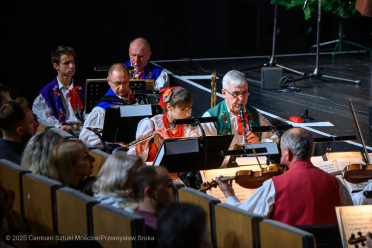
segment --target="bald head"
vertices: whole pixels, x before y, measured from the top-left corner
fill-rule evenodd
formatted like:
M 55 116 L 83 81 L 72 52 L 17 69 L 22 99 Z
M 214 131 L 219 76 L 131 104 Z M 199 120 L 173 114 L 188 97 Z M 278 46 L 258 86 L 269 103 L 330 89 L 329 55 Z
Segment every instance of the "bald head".
M 151 53 L 150 46 L 146 39 L 140 37 L 135 39 L 130 43 L 129 50 L 129 55 L 130 61 L 132 66 L 139 71 L 143 71 L 143 70 L 146 66 L 151 56 Z
M 311 157 L 313 153 L 313 138 L 311 134 L 306 130 L 302 128 L 292 128 L 284 133 L 281 139 L 281 147 L 282 151 L 289 149 L 292 154 L 295 160 L 310 160 Z

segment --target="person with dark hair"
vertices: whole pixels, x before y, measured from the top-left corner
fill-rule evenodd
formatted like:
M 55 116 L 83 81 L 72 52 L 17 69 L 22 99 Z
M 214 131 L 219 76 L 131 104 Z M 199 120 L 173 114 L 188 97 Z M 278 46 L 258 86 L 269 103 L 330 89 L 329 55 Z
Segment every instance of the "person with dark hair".
M 133 179 L 132 190 L 135 197 L 138 201 L 138 209 L 135 210 L 134 213 L 144 218 L 146 227 L 146 234 L 152 236 L 155 238 L 156 234 L 157 218 L 159 214 L 167 204 L 175 202 L 176 192 L 172 179 L 168 171 L 163 167 L 146 166 L 141 168 L 134 174 Z
M 0 146 L 0 158 L 6 159 L 18 164 L 20 164 L 22 154 L 27 143 L 34 134 L 36 133 L 38 125 L 32 112 L 27 106 L 26 99 L 18 98 L 14 101 L 10 101 L 4 104 L 0 109 L 0 128 L 3 134 L 3 140 Z
M 73 48 L 66 46 L 58 46 L 51 54 L 51 61 L 54 68 L 57 72 L 57 77 L 41 89 L 40 94 L 34 101 L 32 109 L 40 120 L 44 121 L 45 125 L 53 126 L 64 130 L 62 131 L 79 133 L 84 121 L 85 86 L 85 84 L 73 78 L 75 74 L 75 64 L 76 54 Z
M 207 226 L 207 215 L 204 209 L 197 205 L 189 203 L 170 203 L 161 212 L 158 217 L 157 226 L 157 246 L 163 248 L 171 248 L 175 247 L 180 248 L 212 248 L 209 237 L 209 232 Z
M 6 85 L 0 84 L 0 107 L 11 100 L 10 93 L 10 89 Z
M 134 68 L 131 74 L 131 78 L 136 79 L 154 79 L 154 89 L 159 90 L 165 87 L 169 87 L 170 83 L 169 81 L 169 77 L 166 72 L 163 68 L 152 63 L 149 60 L 151 56 L 151 51 L 150 46 L 147 40 L 141 37 L 131 40 L 129 47 L 129 58 L 130 60 L 124 63 L 127 66 L 131 66 Z
M 138 144 L 128 150 L 129 154 L 140 156 L 146 161 L 153 161 L 164 139 L 171 138 L 198 137 L 199 135 L 199 131 L 198 127 L 179 125 L 175 127 L 171 126 L 173 120 L 189 118 L 191 115 L 191 111 L 193 102 L 191 94 L 184 88 L 178 87 L 173 87 L 171 88 L 164 88 L 159 92 L 162 93 L 159 103 L 163 110 L 163 114 L 159 114 L 149 118 L 144 118 L 139 122 L 136 133 L 136 138 L 139 139 L 150 133 L 154 132 L 155 134 L 154 138 Z
M 92 128 L 103 129 L 106 108 L 116 105 L 124 105 L 131 104 L 134 99 L 134 95 L 132 91 L 129 87 L 129 73 L 126 66 L 121 63 L 114 63 L 109 67 L 108 72 L 107 80 L 110 88 L 105 95 L 99 102 L 92 110 L 87 117 L 84 123 L 84 125 L 79 137 L 80 139 L 89 144 L 98 148 L 103 148 L 103 145 L 98 135 L 91 131 L 87 129 L 87 127 Z
M 226 203 L 235 206 L 263 217 L 273 219 L 291 225 L 310 225 L 333 224 L 337 223 L 335 208 L 337 206 L 353 205 L 349 192 L 343 184 L 334 176 L 314 166 L 311 162 L 311 157 L 313 153 L 313 137 L 309 132 L 302 128 L 292 128 L 284 133 L 281 138 L 281 164 L 286 166 L 290 169 L 281 175 L 280 175 L 267 180 L 244 203 L 240 203 L 236 197 L 232 186 L 232 182 L 222 182 L 218 176 L 216 181 L 226 198 Z

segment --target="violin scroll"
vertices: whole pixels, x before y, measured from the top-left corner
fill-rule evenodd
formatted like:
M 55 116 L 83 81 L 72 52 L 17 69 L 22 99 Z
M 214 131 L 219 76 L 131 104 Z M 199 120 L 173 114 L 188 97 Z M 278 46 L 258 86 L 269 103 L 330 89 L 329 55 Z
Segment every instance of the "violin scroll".
M 361 243 L 362 247 L 363 246 L 367 245 L 365 244 L 366 238 L 361 232 L 358 232 L 359 237 L 356 237 L 355 234 L 351 234 L 351 236 L 348 240 L 348 244 L 354 245 L 352 244 L 354 244 L 356 248 L 358 247 L 357 243 Z

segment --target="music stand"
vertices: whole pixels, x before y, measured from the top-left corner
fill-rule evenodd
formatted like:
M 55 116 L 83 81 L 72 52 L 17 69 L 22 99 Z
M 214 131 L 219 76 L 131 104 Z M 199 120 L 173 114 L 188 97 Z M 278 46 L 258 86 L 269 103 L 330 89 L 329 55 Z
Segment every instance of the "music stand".
M 339 142 L 347 140 L 357 140 L 357 137 L 354 135 L 350 135 L 352 136 L 331 136 L 327 137 L 313 138 L 313 142 L 316 143 L 328 143 L 328 144 L 325 155 L 324 153 L 322 156 L 324 161 L 327 161 L 327 158 L 326 153 L 330 152 L 331 152 L 331 143 L 334 142 Z M 323 148 L 324 150 L 324 147 Z
M 138 123 L 143 119 L 147 117 L 152 117 L 156 112 L 156 106 L 149 104 L 143 105 L 120 105 L 114 106 L 110 108 L 106 108 L 105 118 L 104 123 L 102 134 L 102 139 L 106 142 L 121 142 L 128 143 L 135 140 L 137 127 Z
M 220 167 L 224 158 L 219 155 L 220 151 L 228 149 L 234 136 L 232 135 L 219 135 L 215 136 L 195 137 L 165 139 L 154 160 L 153 165 L 157 166 L 161 165 L 166 167 L 170 173 L 191 171 L 190 186 L 197 188 L 195 174 L 196 171 L 203 170 L 216 169 Z
M 277 64 L 276 57 L 275 58 L 276 39 L 276 35 L 277 27 L 276 29 L 277 23 L 277 16 L 278 0 L 276 0 L 275 4 L 274 19 L 273 35 L 272 46 L 272 54 L 267 63 L 257 66 L 256 66 L 238 70 L 240 71 L 244 71 L 261 68 L 264 67 L 278 67 L 290 72 L 304 76 L 307 75 L 303 72 L 297 71 L 293 69 Z

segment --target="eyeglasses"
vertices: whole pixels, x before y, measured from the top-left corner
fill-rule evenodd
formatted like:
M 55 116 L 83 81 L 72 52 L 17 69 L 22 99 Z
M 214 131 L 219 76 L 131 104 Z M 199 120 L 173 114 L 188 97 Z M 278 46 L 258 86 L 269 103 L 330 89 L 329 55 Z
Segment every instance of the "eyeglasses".
M 237 92 L 231 93 L 226 89 L 224 89 L 227 93 L 235 98 L 239 98 L 240 97 L 242 98 L 250 95 L 250 94 L 249 90 L 247 90 L 240 94 L 235 93 Z
M 127 84 L 129 84 L 129 82 L 120 83 L 114 82 L 109 78 L 108 79 L 111 83 L 112 84 L 116 87 L 123 86 Z

